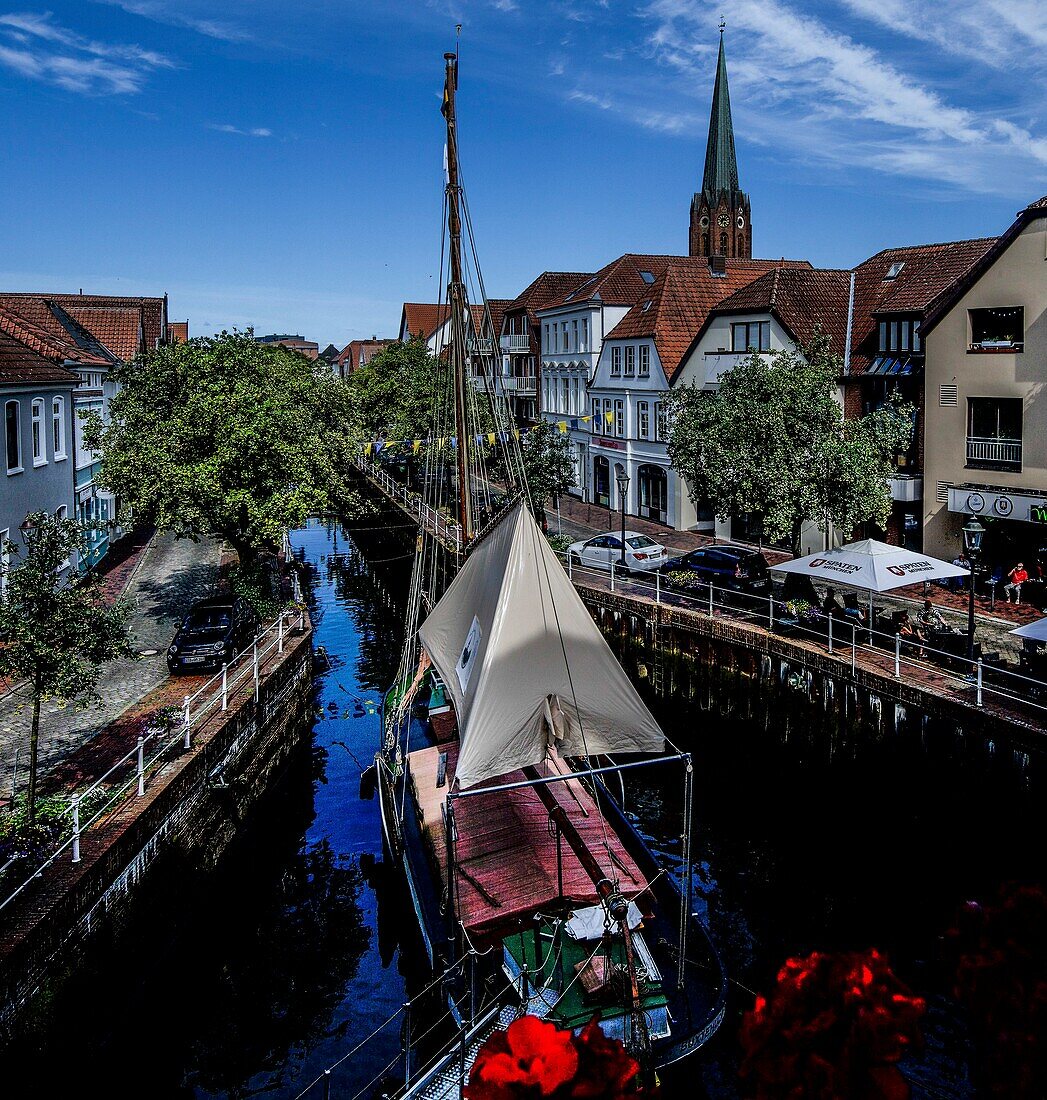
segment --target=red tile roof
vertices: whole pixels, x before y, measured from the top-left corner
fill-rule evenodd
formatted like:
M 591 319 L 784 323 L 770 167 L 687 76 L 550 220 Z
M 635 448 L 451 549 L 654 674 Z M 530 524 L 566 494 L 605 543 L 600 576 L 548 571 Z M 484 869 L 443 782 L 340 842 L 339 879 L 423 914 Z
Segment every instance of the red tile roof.
M 423 335 L 427 339 L 445 322 L 448 316 L 449 308 L 447 304 L 413 303 L 404 302 L 403 306 L 400 333 L 406 332 L 413 336 Z
M 653 280 L 643 278 L 642 271 L 656 278 L 664 273 L 668 264 L 673 260 L 690 258 L 661 255 L 635 254 L 623 254 L 558 299 L 547 302 L 544 308 L 577 304 L 596 299 L 608 305 L 632 305 L 648 292 Z
M 503 316 L 507 308 L 512 304 L 511 300 L 505 299 L 492 299 L 488 298 L 487 304 L 491 314 L 495 343 L 501 332 Z M 482 333 L 484 311 L 482 305 L 471 305 L 471 310 L 474 333 L 479 337 Z
M 386 347 L 398 341 L 392 339 L 358 340 L 352 341 L 337 355 L 336 362 L 345 375 L 359 367 L 361 354 L 365 357 L 366 362 L 370 362 L 373 357 Z
M 124 310 L 134 310 L 140 312 L 142 333 L 145 350 L 153 350 L 167 338 L 167 297 L 97 295 L 89 294 L 5 293 L 0 296 L 5 299 L 24 298 L 44 299 L 55 303 L 66 310 L 86 308 Z M 101 340 L 100 334 L 94 333 Z
M 997 237 L 888 249 L 870 258 L 856 268 L 850 367 L 851 374 L 862 374 L 876 356 L 878 348 L 878 318 L 885 313 L 904 313 L 922 315 L 931 312 L 953 285 L 963 278 L 995 243 Z M 903 265 L 894 278 L 888 280 L 887 273 L 895 263 Z
M 1025 210 L 1029 211 L 1043 209 L 1047 209 L 1047 194 L 1039 199 L 1029 204 L 1025 209 Z
M 120 359 L 125 362 L 132 360 L 142 348 L 142 310 L 131 307 L 107 307 L 70 305 L 65 306 L 66 312 L 85 328 Z
M 726 297 L 779 266 L 810 268 L 808 261 L 726 259 L 726 275 L 713 276 L 707 257 L 663 257 L 662 270 L 652 285 L 644 284 L 644 295 L 606 336 L 605 340 L 644 337 L 652 337 L 668 381 L 672 382 L 689 350 L 705 325 L 711 311 Z
M 507 306 L 505 312 L 517 312 L 524 309 L 532 319 L 535 311 L 560 300 L 584 282 L 594 277 L 592 272 L 543 272 Z
M 831 354 L 842 356 L 846 339 L 847 317 L 851 271 L 844 270 L 777 267 L 723 300 L 711 315 L 722 315 L 758 312 L 771 313 L 781 322 L 793 339 L 802 344 L 809 343 L 817 327 L 829 337 Z
M 53 384 L 75 386 L 79 380 L 77 375 L 40 354 L 29 345 L 10 333 L 5 312 L 0 310 L 0 385 L 40 385 Z
M 19 330 L 6 329 L 41 355 L 52 360 L 66 360 L 93 365 L 111 365 L 117 358 L 57 304 L 41 297 L 0 294 L 0 307 L 8 315 L 8 325 L 12 325 Z

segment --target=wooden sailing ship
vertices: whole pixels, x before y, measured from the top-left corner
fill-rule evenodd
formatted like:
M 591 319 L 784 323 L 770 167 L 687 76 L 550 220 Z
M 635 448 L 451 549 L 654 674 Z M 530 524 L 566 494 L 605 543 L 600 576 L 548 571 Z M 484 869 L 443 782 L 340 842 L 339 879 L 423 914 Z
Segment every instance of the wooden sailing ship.
M 386 699 L 384 743 L 374 762 L 387 857 L 402 871 L 433 970 L 449 973 L 448 996 L 461 1030 L 451 1049 L 422 1073 L 407 1072 L 406 1096 L 457 1096 L 482 1036 L 518 1014 L 533 1013 L 575 1030 L 597 1017 L 606 1033 L 620 1039 L 652 1070 L 678 1061 L 701 1047 L 719 1027 L 725 1006 L 725 977 L 706 930 L 692 913 L 690 854 L 691 761 L 686 754 L 666 752 L 665 737 L 598 630 L 529 509 L 515 431 L 492 432 L 506 448 L 500 471 L 510 490 L 477 537 L 470 402 L 478 395 L 468 369 L 469 307 L 461 261 L 462 195 L 458 179 L 456 118 L 457 56 L 447 54 L 443 112 L 447 121 L 450 343 L 447 353 L 456 435 L 456 507 L 465 545 L 460 567 L 442 595 L 433 587 L 435 548 L 420 536 L 401 673 Z M 675 764 L 684 771 L 683 881 L 666 871 L 611 794 L 606 779 L 655 765 Z

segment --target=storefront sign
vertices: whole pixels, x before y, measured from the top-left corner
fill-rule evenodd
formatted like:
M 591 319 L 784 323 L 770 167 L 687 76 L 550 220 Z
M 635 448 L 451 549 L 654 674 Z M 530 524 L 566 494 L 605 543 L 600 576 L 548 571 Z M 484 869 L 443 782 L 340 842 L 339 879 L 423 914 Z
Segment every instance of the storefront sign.
M 1042 524 L 1047 524 L 1047 494 L 1034 496 L 1029 494 L 993 492 L 986 490 L 973 490 L 963 487 L 951 487 L 949 491 L 949 511 L 958 513 L 979 515 Z
M 624 450 L 625 448 L 624 444 L 612 440 L 599 437 L 597 437 L 592 440 L 592 445 L 617 450 Z

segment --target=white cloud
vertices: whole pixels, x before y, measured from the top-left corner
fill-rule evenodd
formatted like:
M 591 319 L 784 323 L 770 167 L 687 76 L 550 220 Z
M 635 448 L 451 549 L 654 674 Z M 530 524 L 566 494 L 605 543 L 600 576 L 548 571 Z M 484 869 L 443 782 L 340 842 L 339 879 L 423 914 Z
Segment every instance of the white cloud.
M 174 61 L 162 54 L 133 45 L 100 42 L 86 38 L 54 21 L 50 13 L 9 13 L 0 16 L 0 30 L 14 46 L 0 45 L 0 64 L 28 78 L 56 85 L 67 90 L 87 94 L 133 94 L 141 90 L 149 75 L 157 69 L 177 67 Z
M 168 25 L 187 28 L 205 36 L 232 42 L 243 42 L 252 40 L 252 34 L 241 27 L 231 23 L 211 18 L 207 13 L 210 6 L 188 4 L 180 3 L 169 0 L 97 0 L 118 7 L 129 13 Z M 193 11 L 194 7 L 200 7 L 200 13 Z
M 261 127 L 253 128 L 241 128 L 228 124 L 209 124 L 208 128 L 219 132 L 243 136 L 247 136 L 259 138 L 267 138 L 273 135 L 270 129 Z
M 567 99 L 571 101 L 578 102 L 595 107 L 601 110 L 611 110 L 614 106 L 613 102 L 605 97 L 597 95 L 581 90 L 576 89 L 567 94 Z

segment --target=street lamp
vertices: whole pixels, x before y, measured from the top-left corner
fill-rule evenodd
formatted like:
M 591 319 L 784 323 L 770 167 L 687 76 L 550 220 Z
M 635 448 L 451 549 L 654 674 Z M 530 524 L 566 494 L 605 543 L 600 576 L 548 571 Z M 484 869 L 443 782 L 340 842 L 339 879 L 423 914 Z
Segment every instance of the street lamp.
M 980 554 L 982 539 L 986 529 L 980 524 L 975 516 L 972 516 L 962 528 L 965 553 L 970 567 L 968 593 L 968 602 L 967 655 L 968 660 L 974 662 L 975 608 L 974 592 L 975 588 L 975 564 Z
M 616 473 L 616 478 L 621 508 L 621 565 L 624 571 L 626 564 L 626 509 L 627 495 L 630 482 L 630 476 L 623 469 Z

